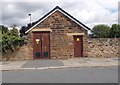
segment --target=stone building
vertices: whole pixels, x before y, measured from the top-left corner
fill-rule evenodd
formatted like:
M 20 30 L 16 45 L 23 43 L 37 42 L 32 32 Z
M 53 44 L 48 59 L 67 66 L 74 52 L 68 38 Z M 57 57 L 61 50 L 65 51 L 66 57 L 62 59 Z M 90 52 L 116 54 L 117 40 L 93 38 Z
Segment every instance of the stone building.
M 87 49 L 88 45 L 87 38 L 88 37 L 87 32 L 87 31 L 91 29 L 89 28 L 82 23 L 66 12 L 62 9 L 60 7 L 56 6 L 56 7 L 40 19 L 24 33 L 28 34 L 27 35 L 28 42 L 27 45 L 29 46 L 29 50 L 31 51 L 29 55 L 34 59 L 38 59 L 55 58 L 64 59 L 78 57 L 82 57 L 87 56 Z

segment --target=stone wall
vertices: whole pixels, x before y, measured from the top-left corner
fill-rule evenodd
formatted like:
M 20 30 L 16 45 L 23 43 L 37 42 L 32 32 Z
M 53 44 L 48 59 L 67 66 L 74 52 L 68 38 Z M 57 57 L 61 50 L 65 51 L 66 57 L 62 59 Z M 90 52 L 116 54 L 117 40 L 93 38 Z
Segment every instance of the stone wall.
M 85 57 L 95 58 L 93 57 L 101 58 L 105 57 L 107 58 L 120 57 L 120 47 L 119 49 L 120 45 L 120 38 L 116 39 L 110 38 L 112 39 L 104 38 L 98 38 L 100 39 L 96 38 L 91 38 L 93 39 L 88 39 L 88 48 L 84 48 L 86 47 L 83 48 L 87 50 L 86 54 L 87 52 L 87 56 Z M 16 52 L 5 55 L 7 56 L 5 57 L 9 56 L 10 58 L 9 60 L 26 60 L 33 59 L 33 54 L 32 50 L 33 48 L 28 44 L 23 46 Z M 65 48 L 67 47 L 62 48 L 60 49 L 65 51 L 64 53 L 66 53 L 70 50 Z M 71 58 L 72 52 L 69 56 L 68 54 L 69 58 Z M 6 59 L 4 58 L 3 60 L 8 60 Z M 55 55 L 54 53 L 53 55 Z M 66 54 L 62 54 L 64 55 Z M 56 58 L 58 58 L 57 56 Z M 65 59 L 64 57 L 63 59 Z
M 89 43 L 87 53 L 88 53 L 88 57 L 105 57 L 107 58 L 112 57 L 120 57 L 119 50 L 120 52 L 119 46 L 120 48 L 120 38 L 115 39 L 113 38 L 91 38 L 93 39 L 89 39 L 88 42 Z
M 11 61 L 15 61 L 24 60 L 28 60 L 33 59 L 33 56 L 31 50 L 33 49 L 27 45 L 22 45 L 24 46 L 19 47 L 19 49 L 17 49 L 17 50 L 13 52 L 10 50 L 6 53 L 2 54 L 2 60 L 5 61 L 9 61 L 7 60 Z
M 50 16 L 47 18 L 42 22 L 35 27 L 35 29 L 39 28 L 37 29 L 49 28 L 53 31 L 51 32 L 50 33 L 50 52 L 51 58 L 65 59 L 69 58 L 74 57 L 74 51 L 73 36 L 67 36 L 67 33 L 84 33 L 83 40 L 83 45 L 85 49 L 83 49 L 84 51 L 83 55 L 86 56 L 88 55 L 86 55 L 87 49 L 87 30 L 85 30 L 85 29 L 81 27 L 73 21 L 58 11 L 55 12 Z M 33 36 L 32 29 L 28 34 L 28 44 L 31 48 L 33 44 L 32 45 L 32 40 Z

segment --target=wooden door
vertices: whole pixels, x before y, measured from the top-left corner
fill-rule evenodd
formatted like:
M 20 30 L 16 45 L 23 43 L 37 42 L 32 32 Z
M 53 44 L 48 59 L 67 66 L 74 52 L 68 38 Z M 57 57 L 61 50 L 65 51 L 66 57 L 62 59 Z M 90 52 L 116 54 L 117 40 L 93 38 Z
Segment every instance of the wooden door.
M 45 58 L 50 58 L 50 34 L 48 33 L 42 33 L 42 56 L 45 60 Z
M 77 57 L 82 57 L 83 55 L 83 36 L 74 36 L 74 56 Z
M 33 32 L 33 55 L 34 59 L 39 59 L 50 58 L 50 33 L 48 32 Z
M 34 32 L 33 35 L 33 55 L 34 59 L 37 59 L 42 58 L 41 53 L 41 44 L 40 37 L 40 33 L 36 32 Z

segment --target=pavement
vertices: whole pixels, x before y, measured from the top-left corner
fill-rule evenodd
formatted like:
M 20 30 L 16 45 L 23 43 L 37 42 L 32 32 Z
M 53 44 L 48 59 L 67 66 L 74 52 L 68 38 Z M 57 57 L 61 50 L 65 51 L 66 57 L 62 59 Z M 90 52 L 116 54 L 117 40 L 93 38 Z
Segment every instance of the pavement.
M 94 67 L 109 66 L 117 66 L 119 65 L 118 61 L 120 60 L 119 58 L 70 58 L 72 59 L 63 60 L 53 59 L 49 59 L 33 60 L 17 61 L 4 61 L 0 62 L 0 70 L 3 71 L 7 71 L 22 70 L 35 70 L 35 69 L 39 70 L 52 69 L 56 69 L 69 68 L 73 68 L 88 67 Z

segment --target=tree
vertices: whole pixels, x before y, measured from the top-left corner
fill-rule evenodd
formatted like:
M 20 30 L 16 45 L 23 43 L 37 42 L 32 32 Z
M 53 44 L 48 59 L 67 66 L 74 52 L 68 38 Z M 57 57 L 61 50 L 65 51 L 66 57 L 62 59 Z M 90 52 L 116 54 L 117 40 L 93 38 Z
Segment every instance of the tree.
M 107 25 L 100 24 L 102 25 L 98 25 L 94 26 L 92 30 L 90 31 L 92 32 L 91 37 L 98 38 L 108 38 L 109 36 L 110 27 Z
M 15 51 L 15 48 L 20 45 L 24 42 L 24 39 L 19 36 L 19 32 L 18 31 L 15 27 L 14 25 L 13 29 L 9 30 L 7 31 L 9 32 L 3 32 L 2 37 L 2 48 L 3 54 L 5 51 L 6 53 L 8 49 L 9 51 L 9 49 L 13 51 Z
M 120 36 L 120 25 L 118 24 L 113 24 L 111 27 L 109 36 L 111 37 L 109 38 L 119 38 Z
M 24 34 L 25 36 L 26 26 L 22 26 L 20 30 L 20 36 L 22 37 Z
M 14 28 L 10 30 L 9 33 L 10 35 L 17 36 L 19 35 L 18 29 Z
M 0 31 L 2 31 L 2 34 L 8 32 L 8 27 L 6 27 L 2 25 L 0 25 Z

